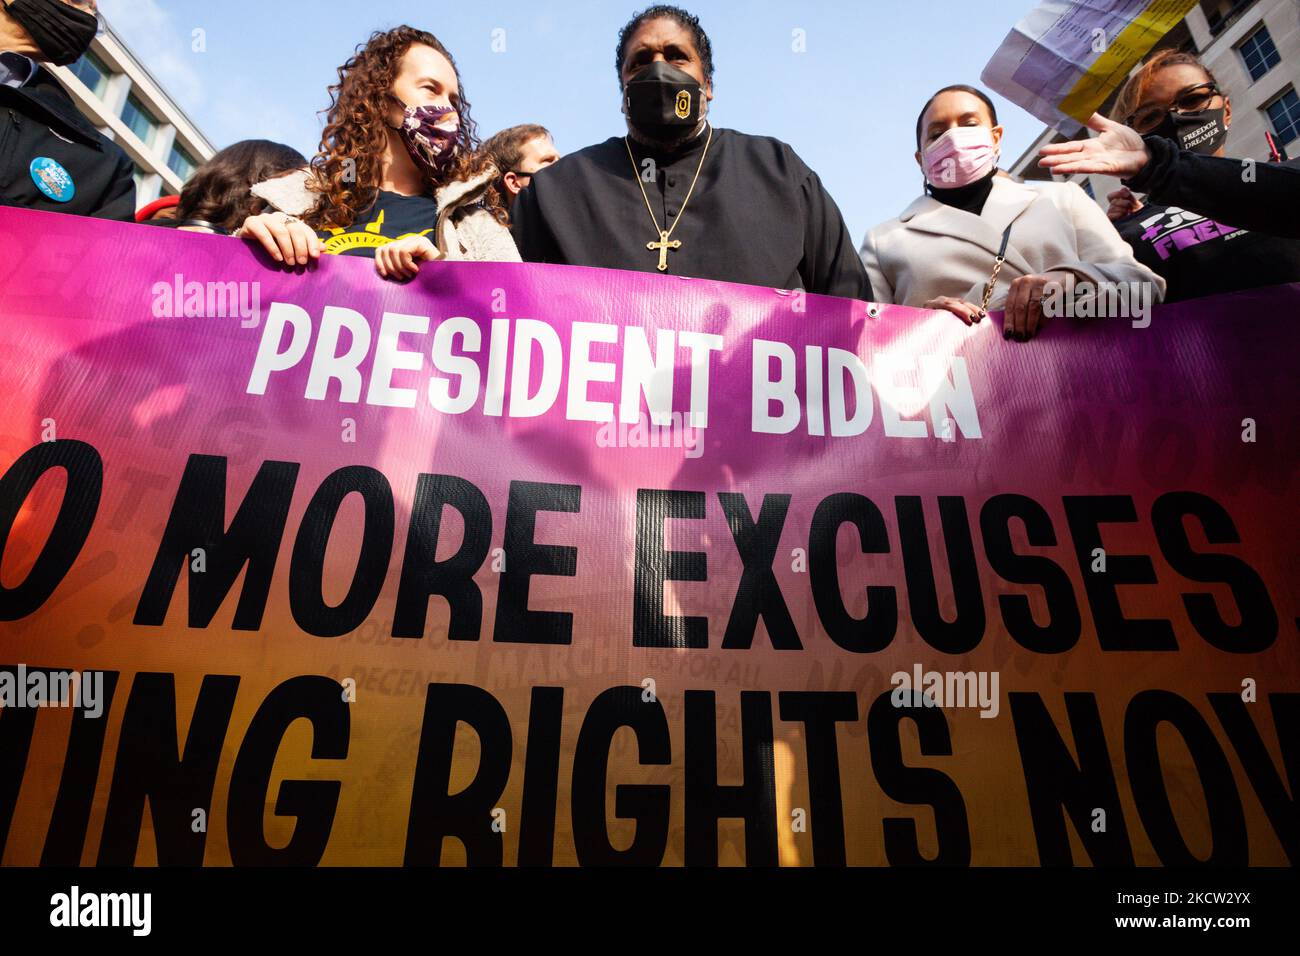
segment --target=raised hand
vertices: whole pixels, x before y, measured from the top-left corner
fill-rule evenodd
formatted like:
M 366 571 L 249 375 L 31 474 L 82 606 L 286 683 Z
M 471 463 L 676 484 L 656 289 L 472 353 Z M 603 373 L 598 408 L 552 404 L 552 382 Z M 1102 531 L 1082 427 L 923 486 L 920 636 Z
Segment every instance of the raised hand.
M 1144 168 L 1151 158 L 1140 134 L 1095 112 L 1086 125 L 1099 134 L 1095 137 L 1046 145 L 1040 149 L 1039 166 L 1047 168 L 1056 174 L 1069 175 L 1077 173 L 1110 175 L 1122 178 L 1131 178 Z

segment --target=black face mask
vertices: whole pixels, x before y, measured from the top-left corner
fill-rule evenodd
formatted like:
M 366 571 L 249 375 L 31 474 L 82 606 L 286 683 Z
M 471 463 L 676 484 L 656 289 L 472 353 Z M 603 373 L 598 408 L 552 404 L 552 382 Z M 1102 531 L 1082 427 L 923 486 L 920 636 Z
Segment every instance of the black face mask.
M 1212 155 L 1225 140 L 1228 132 L 1224 122 L 1226 110 L 1222 107 L 1191 113 L 1181 113 L 1172 110 L 1168 112 L 1160 125 L 1153 130 L 1151 135 L 1157 135 L 1173 139 L 1184 150 L 1206 155 Z
M 702 89 L 698 82 L 689 74 L 663 61 L 655 61 L 641 70 L 624 85 L 624 109 L 632 126 L 640 132 L 658 139 L 675 138 L 693 131 L 699 124 L 702 113 Z
M 69 65 L 86 53 L 98 31 L 98 20 L 93 14 L 73 7 L 59 0 L 11 0 L 5 7 L 5 11 L 27 32 L 42 52 L 44 60 L 59 66 Z

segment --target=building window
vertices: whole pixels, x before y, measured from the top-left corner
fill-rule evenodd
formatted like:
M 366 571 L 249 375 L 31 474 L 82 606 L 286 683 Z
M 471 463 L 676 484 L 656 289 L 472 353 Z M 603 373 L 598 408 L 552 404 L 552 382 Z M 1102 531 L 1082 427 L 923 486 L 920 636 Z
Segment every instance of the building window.
M 1245 10 L 1256 2 L 1256 0 L 1202 0 L 1201 7 L 1206 17 L 1212 38 L 1216 37 L 1234 23 Z
M 1290 88 L 1264 108 L 1269 118 L 1275 135 L 1280 143 L 1287 144 L 1300 137 L 1300 100 L 1294 88 Z
M 151 146 L 157 128 L 156 122 L 142 103 L 138 100 L 134 94 L 129 94 L 123 107 L 121 118 L 127 126 L 146 146 Z
M 1266 74 L 1271 68 L 1280 62 L 1280 56 L 1266 26 L 1261 26 L 1237 47 L 1252 81 L 1256 81 Z
M 198 165 L 189 154 L 179 146 L 173 145 L 169 155 L 167 165 L 183 182 L 188 180 Z
M 72 73 L 96 96 L 102 98 L 110 76 L 110 72 L 103 62 L 91 52 L 87 52 L 69 67 Z

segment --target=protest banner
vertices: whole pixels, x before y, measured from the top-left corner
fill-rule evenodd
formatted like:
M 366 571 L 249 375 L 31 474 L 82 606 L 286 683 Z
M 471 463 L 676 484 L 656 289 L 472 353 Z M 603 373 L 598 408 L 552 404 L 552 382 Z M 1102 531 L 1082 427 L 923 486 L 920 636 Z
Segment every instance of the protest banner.
M 1297 659 L 1296 285 L 1156 308 L 1147 321 L 1060 319 L 1029 345 L 1004 341 L 994 320 L 967 327 L 950 315 L 701 280 L 560 266 L 430 262 L 409 285 L 381 282 L 369 261 L 334 258 L 288 273 L 240 241 L 0 209 L 0 392 L 0 841 L 3 864 L 778 864 L 1294 864 L 1299 853 L 1300 663 Z

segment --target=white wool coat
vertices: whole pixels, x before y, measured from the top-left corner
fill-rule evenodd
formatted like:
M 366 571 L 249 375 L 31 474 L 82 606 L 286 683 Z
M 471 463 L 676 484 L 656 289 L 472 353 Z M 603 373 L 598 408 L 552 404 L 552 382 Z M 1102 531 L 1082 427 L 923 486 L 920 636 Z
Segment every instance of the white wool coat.
M 1163 301 L 1165 280 L 1138 262 L 1102 210 L 1077 184 L 1053 182 L 1022 183 L 998 174 L 980 216 L 942 203 L 927 194 L 913 201 L 899 217 L 871 228 L 860 250 L 877 302 L 918 307 L 939 296 L 950 296 L 979 305 L 1007 224 L 1011 224 L 1008 251 L 989 304 L 990 310 L 1002 308 L 1012 281 L 1019 276 L 1065 270 L 1091 282 L 1147 282 L 1153 284 L 1153 302 Z

